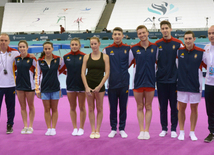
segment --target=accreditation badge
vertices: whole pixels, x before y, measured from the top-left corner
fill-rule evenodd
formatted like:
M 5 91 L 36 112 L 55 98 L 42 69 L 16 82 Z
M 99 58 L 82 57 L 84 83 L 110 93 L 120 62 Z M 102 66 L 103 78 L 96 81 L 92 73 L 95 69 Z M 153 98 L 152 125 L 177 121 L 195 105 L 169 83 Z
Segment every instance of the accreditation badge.
M 210 77 L 214 77 L 214 67 L 210 66 L 212 67 L 209 67 L 209 75 Z

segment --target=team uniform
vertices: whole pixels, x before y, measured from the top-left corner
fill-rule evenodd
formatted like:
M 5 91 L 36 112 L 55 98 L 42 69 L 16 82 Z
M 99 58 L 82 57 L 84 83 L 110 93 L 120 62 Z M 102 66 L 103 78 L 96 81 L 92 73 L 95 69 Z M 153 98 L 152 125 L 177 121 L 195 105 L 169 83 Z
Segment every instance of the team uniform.
M 131 47 L 131 51 L 129 52 L 132 52 L 135 59 L 134 76 L 134 87 L 133 91 L 137 92 L 148 91 L 154 91 L 155 89 L 155 64 L 158 51 L 156 44 L 149 42 L 149 45 L 146 50 L 145 48 L 141 46 L 140 42 Z
M 133 58 L 132 52 L 130 52 L 130 46 L 122 43 L 121 42 L 118 46 L 115 42 L 113 44 L 107 47 L 103 50 L 103 53 L 107 54 L 109 56 L 110 64 L 110 73 L 108 81 L 108 97 L 110 105 L 110 121 L 111 129 L 115 131 L 117 130 L 117 114 L 118 98 L 119 100 L 119 106 L 120 110 L 119 117 L 119 129 L 120 131 L 125 129 L 126 120 L 127 114 L 126 108 L 127 108 L 128 93 L 129 87 L 129 75 L 128 71 L 129 65 L 131 62 Z
M 205 85 L 205 94 L 206 110 L 208 118 L 208 128 L 210 132 L 210 133 L 214 134 L 214 46 L 209 43 L 210 44 L 206 45 L 204 49 L 205 49 L 204 56 L 205 57 L 204 61 L 207 66 L 206 78 Z
M 53 58 L 51 61 L 50 65 L 49 66 L 45 60 L 45 56 L 42 56 L 44 57 L 38 59 L 36 69 L 35 81 L 36 85 L 36 93 L 40 93 L 41 91 L 41 99 L 46 100 L 47 100 L 51 99 L 56 100 L 60 98 L 60 84 L 58 76 L 59 76 L 59 72 L 62 67 L 64 64 L 62 60 L 59 56 L 53 55 L 52 54 Z
M 27 56 L 22 59 L 20 55 L 15 58 L 15 69 L 17 70 L 16 85 L 16 90 L 29 91 L 35 91 L 34 75 L 36 66 L 36 59 L 35 57 L 31 58 L 30 57 L 29 53 Z
M 188 103 L 199 103 L 201 99 L 202 81 L 202 70 L 203 56 L 204 50 L 194 45 L 192 49 L 189 51 L 185 48 L 187 47 L 183 47 L 178 50 L 178 100 L 179 102 Z
M 156 75 L 157 83 L 157 90 L 160 109 L 160 116 L 162 129 L 163 131 L 167 131 L 168 121 L 167 117 L 168 101 L 169 99 L 171 110 L 171 131 L 176 131 L 176 129 L 178 122 L 177 98 L 177 92 L 176 94 L 177 88 L 177 71 L 176 62 L 177 50 L 181 47 L 183 46 L 182 42 L 179 40 L 173 37 L 170 38 L 172 39 L 167 40 L 163 38 L 155 42 L 159 48 L 157 64 L 158 68 Z
M 12 127 L 14 123 L 15 109 L 15 65 L 14 61 L 16 56 L 20 55 L 18 51 L 15 49 L 8 47 L 7 51 L 4 54 L 1 50 L 0 57 L 0 110 L 1 112 L 1 108 L 3 97 L 5 94 L 5 99 L 7 111 L 7 116 L 8 120 L 7 121 L 7 125 L 9 125 Z M 4 70 L 6 70 L 7 74 L 6 75 Z
M 81 92 L 85 90 L 84 85 L 82 81 L 81 75 L 81 71 L 83 60 L 83 56 L 84 58 L 85 53 L 81 52 L 82 51 L 72 52 L 72 51 L 63 56 L 64 65 L 61 70 L 63 71 L 66 70 L 67 77 L 66 80 L 67 92 L 71 92 L 75 91 L 77 92 Z

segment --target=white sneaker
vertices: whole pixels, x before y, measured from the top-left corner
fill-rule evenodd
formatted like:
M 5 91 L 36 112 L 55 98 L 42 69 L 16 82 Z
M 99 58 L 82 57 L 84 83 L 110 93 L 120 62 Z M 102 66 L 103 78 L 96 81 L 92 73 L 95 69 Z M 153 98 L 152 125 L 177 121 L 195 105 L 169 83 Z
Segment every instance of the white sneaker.
M 171 138 L 176 138 L 177 137 L 177 133 L 175 131 L 171 131 Z
M 21 130 L 21 134 L 26 134 L 28 129 L 29 128 L 25 127 Z
M 149 132 L 145 132 L 144 135 L 144 139 L 146 140 L 150 139 L 150 135 Z
M 189 135 L 192 141 L 194 141 L 198 140 L 198 139 L 195 134 L 195 133 L 190 131 L 190 134 Z
M 52 136 L 56 135 L 56 132 L 55 128 L 52 128 L 50 134 Z
M 178 140 L 184 140 L 185 133 L 184 135 L 184 133 L 180 133 L 178 137 Z
M 74 136 L 76 136 L 78 132 L 77 128 L 74 128 L 72 134 Z
M 34 130 L 32 129 L 34 128 L 30 127 L 28 128 L 26 133 L 28 134 L 32 134 Z
M 121 129 L 120 134 L 122 138 L 127 138 L 128 136 L 123 129 L 122 131 Z
M 45 135 L 51 135 L 51 128 L 48 128 L 47 133 L 46 131 Z
M 163 130 L 162 131 L 159 135 L 161 137 L 165 137 L 167 133 L 167 131 Z
M 109 138 L 113 138 L 117 133 L 117 131 L 113 130 L 112 130 L 108 136 Z
M 81 128 L 80 127 L 77 133 L 78 136 L 80 136 L 84 134 L 84 130 Z M 73 133 L 72 132 L 72 134 L 73 134 Z
M 144 139 L 144 133 L 146 132 L 142 131 L 141 131 L 138 137 L 138 139 Z

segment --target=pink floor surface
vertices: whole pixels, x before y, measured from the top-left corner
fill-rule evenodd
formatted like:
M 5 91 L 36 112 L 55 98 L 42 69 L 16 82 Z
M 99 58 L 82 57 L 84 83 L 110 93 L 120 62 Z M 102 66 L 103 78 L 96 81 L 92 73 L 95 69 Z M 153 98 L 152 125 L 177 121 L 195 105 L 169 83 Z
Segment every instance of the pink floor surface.
M 45 136 L 46 126 L 44 118 L 42 101 L 35 96 L 35 108 L 36 112 L 34 124 L 34 132 L 30 135 L 21 135 L 20 132 L 23 128 L 23 124 L 20 111 L 20 106 L 17 99 L 16 106 L 16 112 L 14 128 L 14 133 L 7 135 L 6 132 L 6 109 L 4 101 L 1 109 L 0 126 L 0 155 L 8 155 L 12 154 L 17 155 L 41 155 L 50 154 L 57 155 L 72 154 L 79 155 L 86 154 L 93 155 L 91 154 L 113 155 L 120 154 L 127 155 L 131 154 L 136 155 L 140 154 L 161 155 L 185 155 L 189 154 L 200 155 L 210 155 L 214 153 L 214 142 L 210 143 L 204 143 L 204 138 L 209 134 L 207 120 L 204 98 L 202 98 L 198 108 L 198 120 L 195 132 L 198 139 L 198 141 L 191 141 L 189 137 L 190 123 L 189 119 L 190 115 L 190 111 L 189 104 L 186 111 L 185 136 L 185 141 L 180 141 L 176 138 L 172 139 L 169 133 L 166 137 L 162 138 L 158 136 L 161 131 L 158 103 L 157 97 L 154 98 L 153 103 L 153 115 L 150 128 L 150 134 L 151 138 L 148 140 L 138 140 L 137 137 L 139 133 L 139 129 L 136 112 L 136 103 L 133 97 L 129 97 L 126 130 L 129 138 L 122 139 L 118 133 L 112 140 L 106 136 L 110 133 L 109 112 L 109 106 L 107 97 L 104 98 L 104 115 L 100 135 L 101 133 L 101 139 L 90 139 L 89 137 L 91 130 L 89 120 L 87 115 L 85 126 L 85 132 L 83 136 L 72 136 L 71 133 L 73 129 L 69 113 L 69 104 L 66 95 L 60 99 L 58 108 L 59 110 L 59 114 L 58 123 L 56 128 L 57 134 L 54 136 Z M 77 107 L 77 114 L 79 115 L 79 110 Z M 179 125 L 176 130 L 179 131 Z M 78 125 L 79 123 L 79 117 L 78 118 Z

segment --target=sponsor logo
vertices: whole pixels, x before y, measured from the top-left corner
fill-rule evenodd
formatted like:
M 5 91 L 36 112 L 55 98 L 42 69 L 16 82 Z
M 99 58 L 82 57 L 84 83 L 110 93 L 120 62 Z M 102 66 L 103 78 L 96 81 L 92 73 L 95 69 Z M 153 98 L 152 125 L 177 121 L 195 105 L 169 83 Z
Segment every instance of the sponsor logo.
M 43 40 L 48 39 L 48 36 L 40 36 L 40 39 Z
M 11 37 L 14 39 L 12 40 L 26 40 L 25 37 L 15 36 Z
M 138 49 L 136 52 L 136 54 L 141 54 L 140 50 Z
M 42 60 L 40 65 L 43 65 L 44 67 L 44 60 L 43 62 Z
M 160 51 L 163 50 L 161 45 L 160 47 L 159 45 L 159 49 Z
M 37 18 L 36 20 L 31 23 L 34 23 L 40 21 L 40 18 Z
M 61 22 L 60 21 L 65 19 L 65 16 L 58 16 L 58 17 L 57 23 Z
M 111 50 L 110 55 L 114 55 L 114 52 L 112 51 Z
M 85 7 L 87 8 L 80 10 L 83 11 L 90 11 L 92 9 L 90 8 Z
M 166 3 L 168 2 L 164 2 L 160 4 L 156 4 L 152 3 L 151 6 L 152 7 L 148 7 L 148 11 L 159 15 L 165 15 L 173 13 L 179 10 L 177 6 L 176 8 L 173 4 Z
M 194 56 L 195 60 L 197 58 L 197 54 L 195 54 Z
M 67 40 L 71 40 L 72 39 L 72 35 L 70 34 L 68 34 L 68 36 Z
M 75 21 L 74 19 L 74 24 L 75 22 L 78 23 L 82 22 L 83 24 L 83 18 L 81 16 L 80 18 L 78 17 Z
M 64 8 L 63 10 L 65 13 L 68 9 L 69 8 Z
M 184 58 L 184 53 L 183 53 L 179 56 L 182 58 Z
M 70 61 L 71 60 L 70 57 L 67 57 L 66 61 Z
M 43 13 L 48 10 L 50 9 L 47 7 L 44 9 L 43 8 Z

